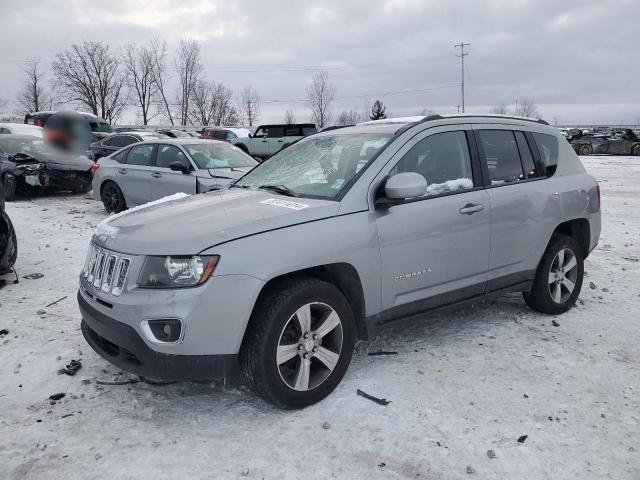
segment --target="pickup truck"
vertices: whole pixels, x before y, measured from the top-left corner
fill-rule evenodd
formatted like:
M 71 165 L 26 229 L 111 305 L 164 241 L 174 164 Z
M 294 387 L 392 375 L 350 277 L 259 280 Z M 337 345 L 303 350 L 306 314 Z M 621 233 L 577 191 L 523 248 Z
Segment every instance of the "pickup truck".
M 275 124 L 273 125 L 262 125 L 258 127 L 253 134 L 248 137 L 241 137 L 229 140 L 230 142 L 243 150 L 250 155 L 264 159 L 303 137 L 317 132 L 315 124 Z

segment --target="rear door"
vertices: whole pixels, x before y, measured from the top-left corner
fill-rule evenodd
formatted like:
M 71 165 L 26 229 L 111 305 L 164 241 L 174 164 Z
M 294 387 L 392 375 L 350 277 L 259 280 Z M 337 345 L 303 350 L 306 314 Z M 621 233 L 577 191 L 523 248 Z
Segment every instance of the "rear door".
M 553 231 L 560 221 L 562 209 L 559 195 L 552 195 L 546 182 L 544 168 L 535 156 L 532 135 L 515 126 L 474 124 L 484 175 L 484 179 L 491 205 L 491 245 L 490 264 L 487 291 L 495 291 L 529 281 L 533 278 L 538 263 Z
M 126 159 L 126 164 L 121 164 L 117 170 L 117 181 L 123 192 L 128 206 L 133 206 L 142 204 L 150 201 L 150 191 L 151 169 L 153 162 L 156 146 L 155 144 L 133 145 L 129 150 Z
M 404 316 L 445 304 L 480 295 L 484 292 L 489 261 L 490 219 L 490 208 L 488 195 L 482 184 L 479 165 L 470 125 L 457 125 L 453 127 L 437 127 L 426 130 L 409 141 L 394 157 L 389 168 L 382 171 L 379 181 L 385 176 L 405 172 L 417 172 L 427 179 L 428 188 L 426 195 L 386 208 L 375 209 L 375 214 L 380 244 L 383 285 L 383 306 L 389 317 Z
M 154 200 L 180 192 L 188 194 L 196 194 L 196 178 L 194 170 L 184 152 L 178 147 L 174 145 L 163 144 L 159 144 L 157 148 L 155 166 L 152 170 L 150 175 L 151 179 L 150 182 L 151 188 L 150 199 Z M 168 166 L 174 162 L 179 162 L 191 169 L 189 173 L 171 170 Z

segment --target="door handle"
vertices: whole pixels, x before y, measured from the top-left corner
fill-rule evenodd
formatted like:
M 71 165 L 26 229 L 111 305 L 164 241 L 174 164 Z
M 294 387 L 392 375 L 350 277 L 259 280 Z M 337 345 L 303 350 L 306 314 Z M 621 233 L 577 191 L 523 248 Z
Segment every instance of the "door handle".
M 162 175 L 160 172 L 155 172 L 151 173 L 151 176 L 155 178 L 159 178 L 163 176 Z
M 279 143 L 282 143 L 284 141 L 282 140 L 278 140 Z
M 267 143 L 267 140 L 262 140 L 262 143 Z
M 119 168 L 118 173 L 123 175 L 126 174 L 127 174 L 127 170 L 125 169 L 120 169 Z
M 475 204 L 469 203 L 462 208 L 458 211 L 462 214 L 465 214 L 470 215 L 477 212 L 482 211 L 485 207 L 481 204 Z

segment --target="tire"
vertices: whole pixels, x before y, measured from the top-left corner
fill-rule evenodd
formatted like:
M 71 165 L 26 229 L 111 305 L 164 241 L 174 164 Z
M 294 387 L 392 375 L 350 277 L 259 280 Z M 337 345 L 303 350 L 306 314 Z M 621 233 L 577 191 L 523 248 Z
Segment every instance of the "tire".
M 321 400 L 331 393 L 341 381 L 350 363 L 356 337 L 355 321 L 351 307 L 342 293 L 334 285 L 316 279 L 302 278 L 280 282 L 263 292 L 254 309 L 243 343 L 240 354 L 241 369 L 245 382 L 265 399 L 278 407 L 288 409 L 303 408 Z M 298 316 L 298 312 L 305 312 L 308 307 L 309 322 L 304 321 L 305 315 Z M 302 324 L 308 325 L 307 337 L 303 336 Z
M 101 199 L 107 213 L 118 213 L 126 209 L 126 202 L 122 191 L 118 185 L 115 182 L 109 181 L 104 183 L 101 189 Z
M 631 150 L 631 154 L 634 156 L 640 156 L 640 143 L 634 145 Z
M 593 153 L 593 149 L 591 145 L 587 144 L 583 144 L 579 146 L 578 151 L 578 155 L 585 156 L 591 155 Z
M 564 313 L 574 305 L 579 295 L 583 281 L 584 271 L 584 257 L 581 247 L 575 239 L 566 235 L 555 235 L 547 248 L 537 269 L 532 289 L 528 292 L 523 292 L 524 299 L 528 306 L 538 312 L 554 315 Z M 559 270 L 559 264 L 562 259 L 564 270 Z
M 91 189 L 91 184 L 84 182 L 82 182 L 72 188 L 72 192 L 75 194 L 84 194 L 88 193 Z
M 13 225 L 10 218 L 6 215 L 7 222 L 9 231 L 10 240 L 13 247 L 8 256 L 7 257 L 7 263 L 6 267 L 10 270 L 14 265 L 17 259 L 18 251 L 18 246 L 16 233 Z
M 12 201 L 15 199 L 17 188 L 17 181 L 14 175 L 10 173 L 5 173 L 2 178 L 2 181 L 4 185 L 4 197 L 6 201 Z

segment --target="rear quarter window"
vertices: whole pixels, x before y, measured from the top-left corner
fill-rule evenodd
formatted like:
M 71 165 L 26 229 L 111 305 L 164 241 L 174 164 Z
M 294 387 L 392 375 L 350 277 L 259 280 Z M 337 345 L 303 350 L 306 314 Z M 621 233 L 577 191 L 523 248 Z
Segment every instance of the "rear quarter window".
M 559 146 L 557 137 L 550 135 L 532 132 L 532 135 L 541 158 L 542 165 L 546 171 L 546 175 L 549 176 L 553 175 L 558 164 L 558 156 Z

